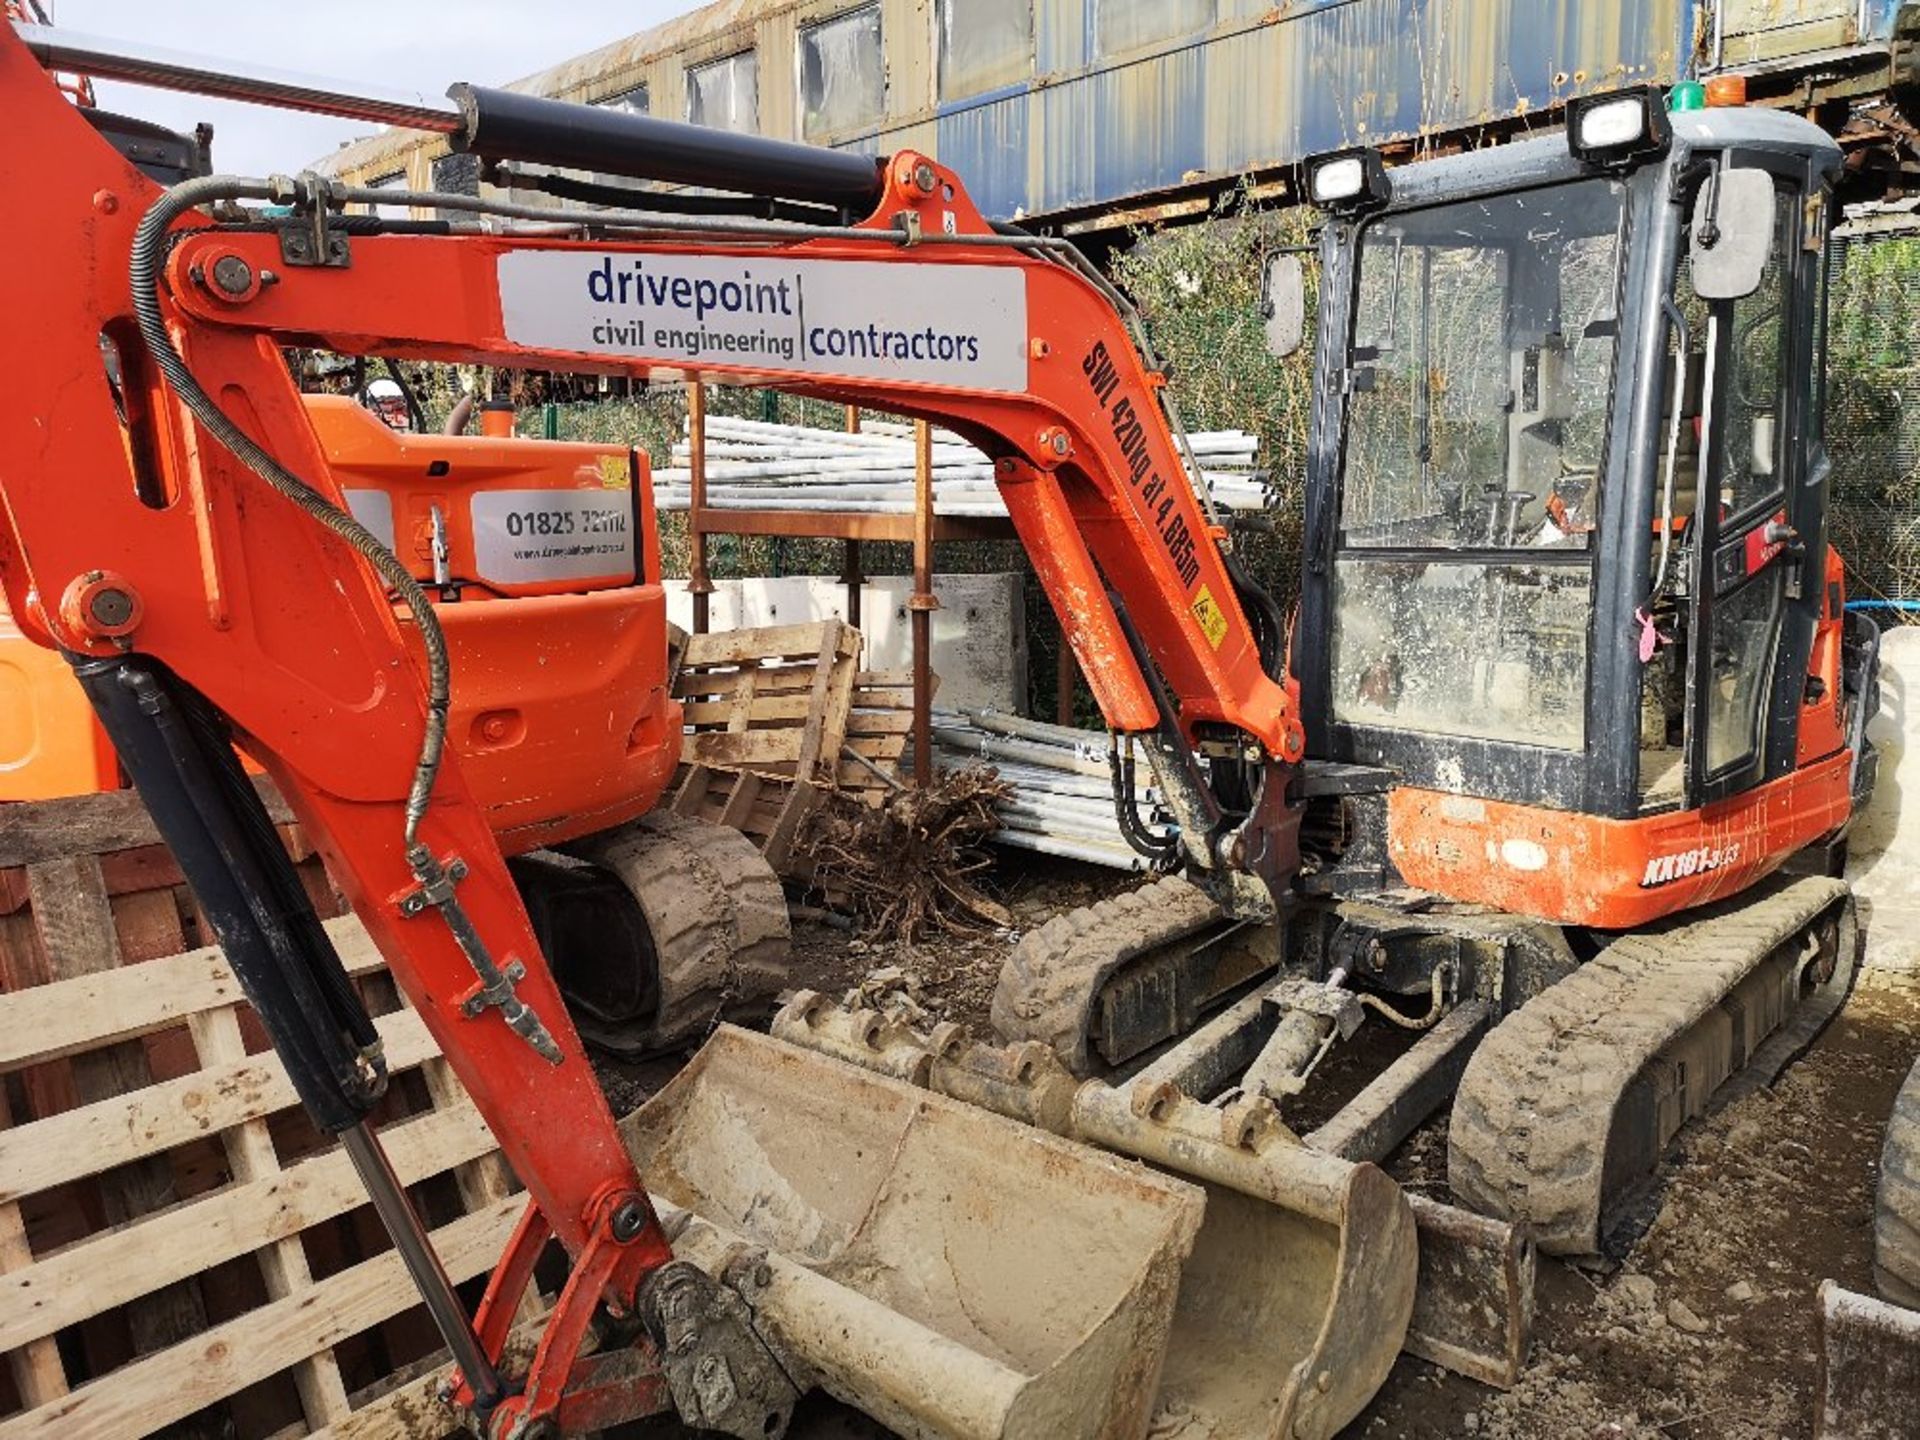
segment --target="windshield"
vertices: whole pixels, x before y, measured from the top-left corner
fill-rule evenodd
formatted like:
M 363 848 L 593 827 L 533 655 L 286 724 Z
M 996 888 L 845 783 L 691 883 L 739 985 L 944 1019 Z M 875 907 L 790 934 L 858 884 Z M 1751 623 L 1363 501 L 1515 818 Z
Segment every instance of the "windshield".
M 1590 544 L 1617 339 L 1625 196 L 1617 182 L 1595 179 L 1384 217 L 1364 231 L 1360 254 L 1342 512 L 1345 547 L 1423 550 L 1581 549 Z

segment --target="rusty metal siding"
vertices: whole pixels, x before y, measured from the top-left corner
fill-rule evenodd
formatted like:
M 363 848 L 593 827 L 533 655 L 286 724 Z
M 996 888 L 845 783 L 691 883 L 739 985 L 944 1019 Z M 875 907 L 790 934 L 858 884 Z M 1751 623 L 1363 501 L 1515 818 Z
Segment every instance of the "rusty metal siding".
M 1029 87 L 1020 86 L 944 107 L 936 123 L 933 154 L 964 178 L 968 192 L 985 213 L 998 219 L 1025 215 L 1031 211 L 1029 177 Z M 890 148 L 883 139 L 881 149 Z
M 1287 166 L 1316 153 L 1356 144 L 1406 141 L 1545 109 L 1572 95 L 1644 80 L 1671 81 L 1686 73 L 1694 15 L 1692 0 L 1312 0 L 1249 19 L 1223 0 L 1224 20 L 1210 30 L 1149 54 L 1086 66 L 1090 5 L 1065 6 L 1054 0 L 1041 13 L 1078 9 L 1083 21 L 1040 46 L 1041 78 L 1028 101 L 1038 114 L 1038 183 L 1024 199 L 1028 210 L 1043 213 L 1119 203 L 1195 181 Z
M 1641 82 L 1669 84 L 1693 72 L 1717 6 L 1747 17 L 1747 50 L 1792 56 L 1832 33 L 1834 6 L 1860 5 L 1869 44 L 1888 33 L 1900 0 L 1216 0 L 1216 22 L 1202 31 L 1114 58 L 1094 55 L 1094 0 L 1035 0 L 1032 76 L 1006 89 L 943 104 L 935 98 L 933 0 L 881 0 L 888 79 L 887 118 L 843 142 L 859 150 L 927 149 L 960 172 L 987 211 L 1002 218 L 1121 208 L 1194 184 L 1287 167 L 1316 154 L 1351 145 L 1414 142 L 1549 110 L 1570 96 Z M 591 101 L 647 80 L 657 116 L 683 116 L 685 66 L 750 45 L 759 51 L 762 128 L 783 136 L 797 128 L 793 73 L 797 25 L 844 8 L 847 0 L 724 0 L 528 79 L 520 88 Z M 413 151 L 445 148 L 435 142 L 382 135 L 328 158 L 327 169 L 360 178 L 403 168 Z

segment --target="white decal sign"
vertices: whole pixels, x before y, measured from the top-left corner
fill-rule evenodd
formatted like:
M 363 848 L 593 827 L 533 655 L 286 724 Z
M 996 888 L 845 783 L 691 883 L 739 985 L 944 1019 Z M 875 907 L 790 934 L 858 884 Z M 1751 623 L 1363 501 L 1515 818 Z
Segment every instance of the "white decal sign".
M 950 385 L 995 392 L 1019 392 L 1027 387 L 1028 339 L 1025 275 L 1007 266 L 764 259 L 749 253 L 722 257 L 570 251 L 518 251 L 499 257 L 498 278 L 505 335 L 516 344 L 544 349 L 646 358 L 674 368 L 710 364 L 817 375 Z
M 630 489 L 613 490 L 492 490 L 475 493 L 471 505 L 476 565 L 481 580 L 508 585 L 533 584 L 564 580 L 611 579 L 631 580 L 635 574 L 633 521 Z
M 350 512 L 354 518 L 389 550 L 395 550 L 395 529 L 392 498 L 388 492 L 376 489 L 350 488 L 342 491 Z

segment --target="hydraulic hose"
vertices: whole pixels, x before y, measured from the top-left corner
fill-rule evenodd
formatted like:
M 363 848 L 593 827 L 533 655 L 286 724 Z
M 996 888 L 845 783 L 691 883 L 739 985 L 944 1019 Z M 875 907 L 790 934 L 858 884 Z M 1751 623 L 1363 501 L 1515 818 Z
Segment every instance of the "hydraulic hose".
M 209 434 L 284 498 L 357 551 L 404 601 L 422 638 L 427 667 L 427 717 L 405 815 L 405 845 L 411 853 L 443 758 L 450 703 L 450 662 L 444 634 L 426 594 L 398 557 L 355 519 L 285 467 L 234 423 L 216 404 L 195 377 L 166 330 L 159 302 L 160 274 L 171 228 L 180 217 L 198 206 L 224 200 L 281 200 L 288 186 L 230 176 L 210 176 L 184 182 L 165 191 L 143 217 L 135 233 L 129 272 L 135 316 L 143 340 L 164 380 Z

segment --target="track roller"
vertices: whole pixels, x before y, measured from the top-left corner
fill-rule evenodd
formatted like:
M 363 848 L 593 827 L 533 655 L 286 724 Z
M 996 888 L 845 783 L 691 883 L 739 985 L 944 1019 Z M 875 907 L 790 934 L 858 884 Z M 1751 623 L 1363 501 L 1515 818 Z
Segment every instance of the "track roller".
M 1543 1251 L 1574 1256 L 1598 1255 L 1618 1241 L 1667 1144 L 1683 1125 L 1732 1093 L 1769 1082 L 1804 1049 L 1845 1002 L 1855 967 L 1857 931 L 1852 895 L 1841 881 L 1814 878 L 1765 883 L 1741 898 L 1621 939 L 1503 1020 L 1481 1044 L 1467 1066 L 1451 1116 L 1448 1179 L 1461 1203 L 1528 1228 Z
M 992 1028 L 1004 1042 L 1038 1041 L 1050 1047 L 1073 1074 L 1083 1077 L 1119 1065 L 1188 1030 L 1214 1000 L 1276 963 L 1275 950 L 1252 943 L 1249 928 L 1227 918 L 1212 898 L 1183 878 L 1168 877 L 1053 919 L 1023 939 L 1003 967 L 991 1006 Z
M 567 846 L 572 863 L 558 857 L 532 857 L 515 863 L 516 878 L 583 1038 L 602 1049 L 628 1057 L 668 1050 L 704 1038 L 722 1019 L 764 1015 L 786 982 L 791 925 L 780 882 L 748 838 L 733 829 L 658 812 L 631 824 Z

